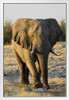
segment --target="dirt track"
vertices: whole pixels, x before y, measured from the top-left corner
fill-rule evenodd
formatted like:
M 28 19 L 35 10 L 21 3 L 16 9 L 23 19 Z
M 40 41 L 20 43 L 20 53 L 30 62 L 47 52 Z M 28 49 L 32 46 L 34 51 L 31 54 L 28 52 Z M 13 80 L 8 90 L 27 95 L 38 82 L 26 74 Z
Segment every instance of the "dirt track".
M 5 45 L 4 48 L 4 96 L 14 97 L 17 96 L 40 96 L 38 97 L 42 96 L 46 96 L 44 97 L 49 96 L 47 97 L 52 96 L 66 96 L 66 43 L 64 42 L 58 42 L 54 47 L 54 51 L 56 51 L 60 53 L 61 54 L 60 56 L 56 56 L 50 53 L 49 55 L 48 68 L 48 77 L 50 88 L 49 90 L 40 91 L 39 89 L 33 89 L 31 83 L 32 85 L 33 80 L 32 82 L 32 78 L 31 75 L 29 76 L 30 84 L 29 86 L 24 86 L 26 87 L 20 86 L 19 87 L 20 79 L 20 72 L 17 74 L 16 70 L 17 66 L 17 62 L 11 45 Z

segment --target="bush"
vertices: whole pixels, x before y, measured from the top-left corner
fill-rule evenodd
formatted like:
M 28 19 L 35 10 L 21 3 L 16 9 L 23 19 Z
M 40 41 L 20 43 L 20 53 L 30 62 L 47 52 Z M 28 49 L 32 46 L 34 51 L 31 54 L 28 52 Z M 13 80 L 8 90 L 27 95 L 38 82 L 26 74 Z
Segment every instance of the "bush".
M 66 39 L 66 24 L 64 20 L 62 20 L 60 24 L 60 25 L 62 32 L 61 41 L 65 41 Z
M 10 33 L 11 29 L 11 21 L 5 21 L 4 28 L 4 44 L 10 44 L 11 42 L 11 40 L 12 34 Z

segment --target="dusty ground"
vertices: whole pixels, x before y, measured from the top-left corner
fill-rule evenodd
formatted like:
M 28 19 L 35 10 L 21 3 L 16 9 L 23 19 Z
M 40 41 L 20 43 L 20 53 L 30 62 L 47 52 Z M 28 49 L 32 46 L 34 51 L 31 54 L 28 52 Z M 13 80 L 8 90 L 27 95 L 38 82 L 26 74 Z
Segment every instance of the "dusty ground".
M 16 70 L 17 66 L 17 62 L 11 45 L 5 45 L 4 48 L 4 94 L 3 92 L 4 96 L 13 97 L 18 96 L 16 97 L 21 96 L 45 96 L 45 97 L 48 96 L 48 97 L 51 96 L 53 97 L 58 96 L 66 96 L 66 43 L 64 42 L 59 42 L 54 46 L 54 50 L 60 53 L 61 54 L 60 56 L 56 56 L 50 53 L 49 55 L 48 68 L 48 77 L 50 88 L 49 90 L 40 91 L 39 89 L 33 89 L 31 86 L 33 85 L 26 86 L 22 87 L 24 86 L 19 86 L 20 80 L 20 72 L 17 74 Z M 30 74 L 29 81 L 30 79 L 30 84 L 32 84 L 32 78 Z

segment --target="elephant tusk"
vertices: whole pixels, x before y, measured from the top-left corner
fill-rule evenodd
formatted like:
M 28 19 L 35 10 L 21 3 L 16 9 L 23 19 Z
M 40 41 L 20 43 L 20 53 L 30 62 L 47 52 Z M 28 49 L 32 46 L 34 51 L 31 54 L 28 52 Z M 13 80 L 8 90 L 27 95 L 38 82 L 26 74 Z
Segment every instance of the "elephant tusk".
M 34 50 L 32 50 L 31 53 L 32 56 L 34 54 Z
M 53 50 L 52 48 L 50 52 L 57 56 L 58 56 L 62 55 L 57 52 L 53 51 Z
M 35 55 L 36 51 L 36 49 L 35 49 L 31 51 L 31 55 Z

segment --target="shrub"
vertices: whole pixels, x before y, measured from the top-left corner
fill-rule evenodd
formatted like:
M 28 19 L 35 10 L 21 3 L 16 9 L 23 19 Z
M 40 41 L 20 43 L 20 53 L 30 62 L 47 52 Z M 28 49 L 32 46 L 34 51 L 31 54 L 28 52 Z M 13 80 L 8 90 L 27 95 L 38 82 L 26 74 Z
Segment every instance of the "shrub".
M 60 24 L 60 25 L 62 32 L 61 41 L 65 41 L 66 39 L 66 25 L 65 20 L 62 20 Z
M 11 38 L 12 34 L 10 33 L 11 29 L 11 21 L 5 21 L 4 28 L 4 44 L 10 44 L 11 42 Z

